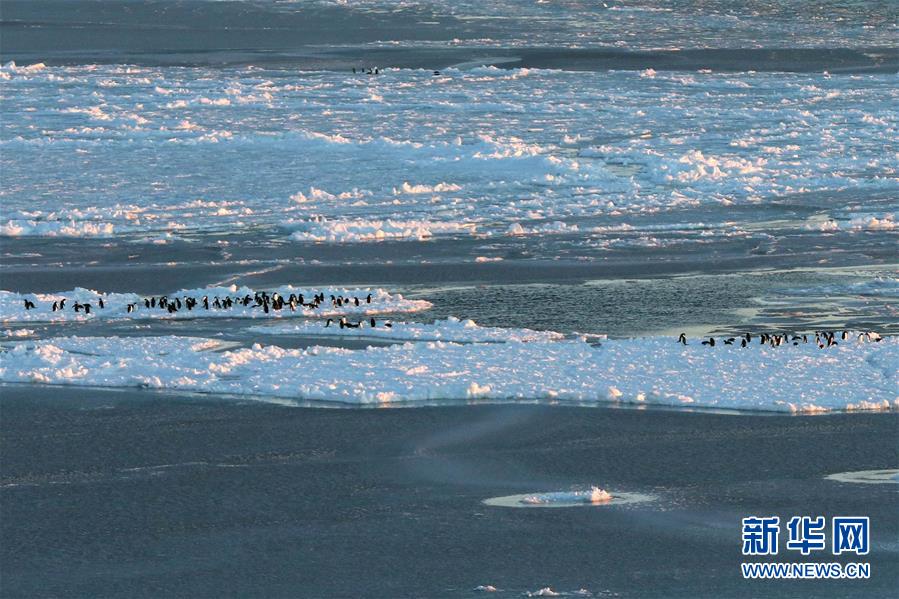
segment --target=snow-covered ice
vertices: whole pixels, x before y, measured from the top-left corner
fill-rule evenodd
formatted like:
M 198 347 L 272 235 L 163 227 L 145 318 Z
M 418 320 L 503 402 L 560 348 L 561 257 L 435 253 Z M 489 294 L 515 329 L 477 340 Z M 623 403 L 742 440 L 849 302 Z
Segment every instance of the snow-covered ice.
M 565 236 L 618 239 L 625 225 L 687 223 L 678 212 L 704 206 L 710 210 L 739 206 L 748 220 L 764 218 L 765 208 L 785 197 L 838 193 L 860 198 L 899 192 L 897 153 L 884 142 L 896 136 L 899 119 L 895 74 L 875 74 L 655 72 L 651 78 L 632 71 L 583 72 L 485 67 L 446 70 L 441 78 L 426 70 L 389 70 L 379 77 L 354 77 L 347 73 L 287 71 L 273 68 L 179 68 L 112 65 L 1 67 L 0 88 L 7 116 L 0 125 L 0 161 L 5 177 L 0 196 L 0 236 L 108 237 L 263 227 L 298 242 L 338 243 L 481 236 Z M 854 236 L 895 232 L 896 201 L 853 201 L 822 207 L 809 224 L 809 232 Z M 162 177 L 161 172 L 187 173 L 191 176 Z M 250 176 L 234 164 L 252 164 Z
M 317 309 L 298 307 L 295 312 L 287 308 L 265 312 L 253 303 L 247 306 L 237 303 L 229 308 L 216 307 L 213 302 L 230 297 L 235 301 L 248 295 L 253 297 L 257 290 L 233 285 L 225 287 L 214 287 L 189 289 L 157 294 L 157 298 L 164 295 L 170 300 L 192 297 L 201 300 L 205 295 L 210 303 L 208 310 L 199 305 L 190 310 L 185 307 L 173 313 L 160 308 L 146 308 L 144 301 L 147 296 L 130 293 L 107 293 L 81 288 L 62 292 L 22 294 L 8 291 L 0 291 L 0 322 L 8 323 L 23 322 L 53 322 L 132 318 L 138 319 L 233 318 L 275 318 L 378 314 L 388 312 L 415 312 L 427 309 L 432 305 L 428 301 L 407 299 L 399 294 L 392 294 L 382 289 L 364 288 L 308 288 L 285 286 L 265 290 L 270 294 L 274 292 L 287 299 L 291 294 L 303 294 L 307 304 L 316 293 L 325 293 L 325 302 Z M 352 302 L 337 306 L 330 301 L 330 295 L 360 299 L 360 306 Z M 74 311 L 75 302 L 92 304 L 90 313 Z M 65 308 L 54 312 L 53 303 L 66 298 Z M 37 307 L 29 310 L 24 308 L 25 299 L 35 303 Z M 366 302 L 368 294 L 372 296 L 371 303 Z M 133 312 L 128 312 L 128 305 L 133 305 Z M 100 298 L 104 303 L 104 308 L 99 307 Z
M 581 339 L 524 343 L 459 344 L 442 342 L 416 342 L 357 350 L 329 347 L 287 349 L 272 345 L 208 352 L 209 340 L 185 337 L 163 336 L 146 338 L 70 337 L 4 343 L 0 381 L 9 382 L 149 388 L 302 400 L 318 400 L 360 405 L 408 402 L 494 400 L 531 400 L 577 402 L 588 404 L 620 403 L 685 407 L 813 413 L 834 410 L 899 410 L 895 375 L 899 361 L 899 338 L 891 337 L 877 343 L 848 342 L 823 350 L 811 345 L 772 347 L 759 345 L 706 347 L 695 343 L 683 347 L 669 337 L 608 341 L 598 348 Z

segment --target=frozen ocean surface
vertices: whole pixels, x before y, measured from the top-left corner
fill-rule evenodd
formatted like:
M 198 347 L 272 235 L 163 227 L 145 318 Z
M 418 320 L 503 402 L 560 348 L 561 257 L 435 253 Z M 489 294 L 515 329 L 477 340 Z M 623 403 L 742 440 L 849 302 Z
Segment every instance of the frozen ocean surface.
M 321 360 L 328 375 L 302 382 L 302 391 L 256 369 L 267 395 L 367 403 L 446 398 L 554 398 L 812 411 L 894 405 L 892 335 L 896 332 L 896 213 L 899 208 L 897 5 L 893 2 L 6 2 L 0 26 L 0 316 L 4 325 L 4 380 L 130 384 L 133 374 L 86 365 L 79 344 L 128 348 L 136 369 L 163 340 L 189 357 L 195 339 L 215 339 L 250 362 Z M 708 365 L 699 347 L 678 355 L 688 363 L 702 359 L 702 377 L 681 364 L 670 390 L 591 359 L 613 357 L 661 380 L 673 350 L 663 349 L 681 331 L 691 336 L 874 329 L 888 338 L 877 346 L 840 347 L 837 351 L 785 348 L 759 364 L 727 347 Z M 144 309 L 144 297 L 161 294 L 235 297 L 256 291 L 374 293 L 376 302 L 323 309 L 264 312 L 257 307 L 174 312 Z M 771 368 L 780 377 L 796 371 L 800 393 L 763 383 L 744 400 L 712 392 L 736 369 Z M 255 381 L 175 373 L 156 386 L 211 392 L 246 393 Z M 430 370 L 440 364 L 484 364 L 484 378 L 444 387 Z M 368 363 L 404 355 L 406 387 L 393 389 L 393 372 L 367 378 Z M 807 381 L 852 368 L 854 389 L 840 394 Z M 346 351 L 359 370 L 329 369 L 326 359 L 305 353 L 323 344 L 323 356 Z M 510 380 L 549 370 L 547 383 L 517 387 Z M 322 319 L 346 316 L 361 328 L 327 327 Z M 107 304 L 89 313 L 71 311 L 73 301 Z M 565 381 L 554 376 L 593 363 L 586 373 Z M 504 359 L 520 359 L 534 368 L 504 370 Z M 334 392 L 329 377 L 338 377 L 351 388 Z M 69 297 L 70 308 L 52 311 L 55 299 Z M 525 352 L 488 360 L 490 352 Z

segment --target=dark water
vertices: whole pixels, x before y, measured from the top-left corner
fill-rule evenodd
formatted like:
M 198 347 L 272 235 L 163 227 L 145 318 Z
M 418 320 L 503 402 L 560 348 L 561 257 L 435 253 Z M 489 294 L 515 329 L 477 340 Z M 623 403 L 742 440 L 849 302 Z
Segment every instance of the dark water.
M 825 596 L 887 597 L 899 582 L 899 496 L 894 485 L 852 485 L 822 479 L 832 472 L 895 467 L 898 415 L 840 415 L 805 418 L 535 406 L 354 410 L 306 409 L 129 392 L 2 388 L 0 565 L 3 597 L 475 597 L 474 587 L 491 583 L 507 598 L 547 586 L 566 592 L 585 588 L 598 596 L 644 597 Z M 869 515 L 872 523 L 871 579 L 866 581 L 746 582 L 740 576 L 740 518 L 750 515 Z M 491 496 L 566 489 L 585 484 L 654 495 L 654 501 L 628 506 L 541 510 L 486 507 L 480 502 Z
M 513 0 L 490 2 L 410 1 L 309 2 L 176 0 L 4 0 L 1 24 L 3 59 L 48 60 L 53 63 L 224 64 L 292 64 L 310 68 L 346 68 L 366 56 L 385 66 L 436 68 L 481 58 L 491 51 L 521 59 L 514 66 L 575 69 L 712 68 L 719 70 L 896 70 L 895 38 L 899 9 L 891 0 L 756 0 L 741 2 L 694 0 L 640 0 L 596 2 L 573 0 L 547 3 Z M 669 55 L 658 50 L 689 50 Z

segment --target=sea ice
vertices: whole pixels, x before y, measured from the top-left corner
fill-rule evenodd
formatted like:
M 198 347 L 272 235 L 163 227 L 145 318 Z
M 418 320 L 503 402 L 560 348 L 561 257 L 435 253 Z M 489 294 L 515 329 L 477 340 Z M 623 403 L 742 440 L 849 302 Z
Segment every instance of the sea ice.
M 354 350 L 332 347 L 288 349 L 272 345 L 209 352 L 209 339 L 165 336 L 144 338 L 74 337 L 4 342 L 0 381 L 12 382 L 121 387 L 137 386 L 193 392 L 247 395 L 261 398 L 332 401 L 358 405 L 444 401 L 468 402 L 473 399 L 499 401 L 536 400 L 593 404 L 613 403 L 809 413 L 848 409 L 899 410 L 895 375 L 899 361 L 899 337 L 889 337 L 878 343 L 848 341 L 824 350 L 811 345 L 772 347 L 766 345 L 705 347 L 695 343 L 683 347 L 670 338 L 611 340 L 596 348 L 582 339 L 515 343 L 454 343 L 426 341 Z
M 317 289 L 286 286 L 265 290 L 270 293 L 275 292 L 286 298 L 293 294 L 304 294 L 307 304 L 316 293 L 325 293 L 325 302 L 317 309 L 298 307 L 295 312 L 286 307 L 281 310 L 266 313 L 253 303 L 248 306 L 236 303 L 229 309 L 214 307 L 215 299 L 252 297 L 257 290 L 234 285 L 225 287 L 197 288 L 157 294 L 157 298 L 164 295 L 171 300 L 193 297 L 200 301 L 205 295 L 210 303 L 208 311 L 199 305 L 190 310 L 185 307 L 173 313 L 160 308 L 147 308 L 144 302 L 145 296 L 132 293 L 107 293 L 81 288 L 63 292 L 23 294 L 0 290 L 0 322 L 51 322 L 133 318 L 137 319 L 232 318 L 335 317 L 341 315 L 370 315 L 388 312 L 415 312 L 427 309 L 432 305 L 427 301 L 405 299 L 401 294 L 391 294 L 382 289 L 364 288 L 351 289 L 341 288 L 325 288 Z M 360 299 L 358 307 L 354 302 L 344 303 L 340 307 L 330 301 L 330 295 Z M 83 311 L 74 312 L 75 302 L 92 304 L 89 315 Z M 63 298 L 67 301 L 64 309 L 53 311 L 53 304 Z M 24 309 L 25 299 L 35 303 L 37 308 L 28 310 Z M 372 297 L 371 304 L 366 301 L 369 293 Z M 104 303 L 104 308 L 99 307 L 100 298 Z M 128 312 L 128 305 L 133 306 L 133 312 Z

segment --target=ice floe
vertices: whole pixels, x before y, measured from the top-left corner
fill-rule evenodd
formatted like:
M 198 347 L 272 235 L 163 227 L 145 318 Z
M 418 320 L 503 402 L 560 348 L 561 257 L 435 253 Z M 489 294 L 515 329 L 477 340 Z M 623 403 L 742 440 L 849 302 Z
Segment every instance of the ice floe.
M 812 344 L 793 346 L 681 346 L 669 337 L 606 341 L 599 348 L 581 340 L 459 344 L 442 342 L 416 342 L 357 350 L 329 347 L 294 349 L 259 345 L 219 352 L 199 351 L 208 340 L 166 336 L 147 338 L 116 338 L 74 337 L 4 342 L 0 381 L 10 382 L 150 388 L 303 400 L 320 400 L 360 405 L 407 402 L 494 400 L 503 401 L 530 400 L 670 406 L 811 413 L 850 409 L 899 410 L 895 377 L 899 356 L 899 338 L 889 337 L 878 343 L 845 342 L 822 351 Z
M 436 235 L 459 234 L 467 235 L 475 231 L 475 225 L 462 223 L 400 220 L 369 220 L 365 219 L 341 220 L 316 219 L 304 222 L 291 224 L 291 228 L 298 228 L 289 237 L 294 240 L 301 241 L 348 243 L 395 240 L 425 240 Z
M 854 471 L 831 474 L 824 477 L 827 480 L 831 480 L 844 483 L 865 484 L 899 484 L 899 469 L 884 469 L 882 470 L 874 470 Z
M 0 291 L 0 322 L 52 322 L 131 318 L 140 319 L 215 318 L 276 318 L 379 314 L 387 312 L 415 312 L 427 309 L 432 305 L 428 301 L 407 299 L 399 294 L 392 294 L 382 289 L 362 288 L 309 288 L 286 286 L 265 290 L 269 293 L 277 293 L 285 298 L 302 294 L 307 303 L 311 303 L 314 294 L 325 293 L 325 300 L 317 309 L 297 305 L 295 311 L 286 306 L 278 310 L 265 310 L 254 302 L 244 305 L 237 301 L 248 296 L 255 297 L 257 290 L 233 285 L 225 287 L 197 288 L 157 294 L 155 298 L 165 297 L 169 300 L 182 302 L 179 310 L 171 312 L 158 306 L 150 307 L 145 304 L 146 296 L 130 293 L 107 293 L 81 288 L 63 292 L 22 294 L 8 291 Z M 351 301 L 337 305 L 331 301 L 331 295 L 343 298 L 359 298 L 359 306 Z M 186 297 L 195 298 L 200 303 L 189 310 L 183 303 Z M 90 311 L 75 310 L 75 303 L 91 305 Z M 228 297 L 235 303 L 230 307 L 220 305 Z M 54 310 L 54 304 L 66 299 L 64 307 Z M 26 300 L 35 304 L 35 308 L 25 309 Z M 202 297 L 208 298 L 209 308 L 204 307 Z

